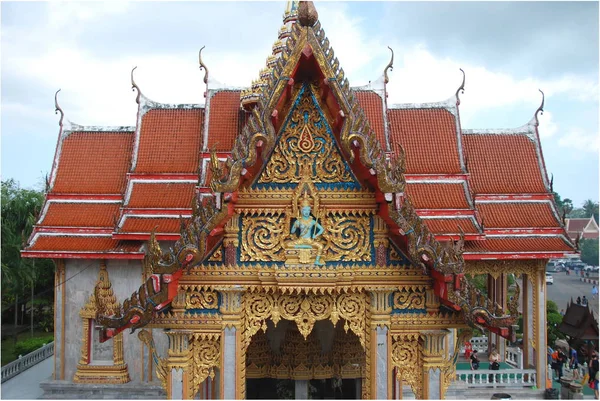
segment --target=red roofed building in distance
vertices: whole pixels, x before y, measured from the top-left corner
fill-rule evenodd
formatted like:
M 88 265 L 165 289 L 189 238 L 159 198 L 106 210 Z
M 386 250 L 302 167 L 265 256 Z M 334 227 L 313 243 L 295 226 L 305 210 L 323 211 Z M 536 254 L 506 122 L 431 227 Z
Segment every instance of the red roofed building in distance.
M 317 379 L 342 385 L 345 398 L 399 399 L 405 391 L 420 399 L 443 399 L 451 388 L 459 397 L 471 385 L 453 373 L 459 349 L 475 328 L 485 331 L 502 356 L 515 338 L 518 317 L 523 317 L 523 360 L 529 385 L 542 391 L 547 373 L 545 266 L 548 260 L 578 253 L 559 217 L 543 158 L 537 118 L 543 104 L 521 128 L 464 130 L 459 119 L 460 94 L 465 82 L 444 101 L 420 104 L 387 104 L 388 66 L 372 73 L 382 76 L 365 87 L 353 88 L 338 61 L 312 2 L 288 2 L 280 32 L 258 78 L 243 89 L 211 87 L 206 66 L 200 57 L 207 90 L 203 104 L 165 104 L 148 99 L 132 79 L 138 110 L 136 127 L 87 127 L 68 122 L 61 111 L 60 131 L 44 207 L 22 256 L 56 261 L 54 377 L 43 385 L 47 397 L 86 397 L 93 388 L 105 397 L 194 399 L 277 398 L 273 380 L 293 380 L 297 398 L 307 396 L 309 380 Z M 487 291 L 478 291 L 471 278 L 486 275 Z M 508 276 L 522 277 L 516 293 L 508 291 Z
M 593 216 L 589 218 L 571 218 L 565 219 L 566 225 L 566 229 L 571 240 L 575 242 L 578 238 L 581 239 L 599 239 L 599 227 Z

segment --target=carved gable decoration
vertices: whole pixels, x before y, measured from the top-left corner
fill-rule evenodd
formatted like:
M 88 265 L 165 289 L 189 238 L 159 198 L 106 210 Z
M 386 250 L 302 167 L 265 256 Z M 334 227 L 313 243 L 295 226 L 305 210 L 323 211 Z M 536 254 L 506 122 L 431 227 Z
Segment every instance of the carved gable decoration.
M 301 181 L 303 170 L 308 170 L 312 181 L 318 189 L 357 189 L 361 187 L 341 153 L 326 117 L 315 96 L 315 90 L 307 83 L 298 86 L 298 93 L 286 120 L 283 125 L 271 156 L 264 167 L 253 188 L 261 189 L 290 188 Z

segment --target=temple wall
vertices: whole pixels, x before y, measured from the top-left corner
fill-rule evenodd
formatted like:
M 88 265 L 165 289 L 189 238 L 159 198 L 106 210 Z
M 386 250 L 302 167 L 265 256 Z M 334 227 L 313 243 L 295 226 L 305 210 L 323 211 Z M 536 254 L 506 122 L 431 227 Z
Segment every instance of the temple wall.
M 82 319 L 79 314 L 82 307 L 87 303 L 97 281 L 100 264 L 100 260 L 81 260 L 71 259 L 65 261 L 66 274 L 65 297 L 65 355 L 65 380 L 72 381 L 80 358 L 82 338 Z M 107 269 L 114 293 L 117 299 L 121 303 L 140 287 L 142 274 L 141 261 L 137 260 L 109 260 L 107 264 Z M 132 381 L 141 381 L 141 344 L 137 337 L 137 332 L 129 335 L 129 330 L 124 330 L 123 335 L 123 341 L 124 359 L 127 364 L 130 377 Z

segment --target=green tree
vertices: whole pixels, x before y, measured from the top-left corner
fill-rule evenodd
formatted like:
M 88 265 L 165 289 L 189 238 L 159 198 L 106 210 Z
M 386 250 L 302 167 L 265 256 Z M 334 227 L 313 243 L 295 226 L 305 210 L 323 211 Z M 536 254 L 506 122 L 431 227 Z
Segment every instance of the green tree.
M 581 251 L 581 261 L 589 265 L 597 266 L 599 262 L 599 243 L 598 239 L 589 238 L 587 239 L 582 239 L 579 243 Z
M 562 321 L 563 316 L 559 313 L 558 308 L 555 302 L 551 300 L 547 300 L 546 306 L 547 320 L 547 337 L 548 345 L 552 345 L 558 339 L 564 339 L 565 335 L 561 332 L 558 329 Z
M 584 202 L 584 203 L 582 207 L 583 210 L 585 215 L 582 217 L 592 217 L 592 215 L 597 223 L 598 223 L 599 206 L 598 202 L 594 202 L 590 199 L 589 199 Z
M 568 198 L 565 198 L 562 203 L 563 203 L 563 209 L 565 210 L 567 217 L 572 212 L 574 208 L 572 200 Z
M 16 181 L 11 179 L 1 182 L 1 253 L 2 257 L 1 269 L 2 308 L 3 312 L 10 304 L 15 304 L 15 325 L 17 320 L 17 311 L 19 303 L 19 299 L 23 300 L 25 294 L 31 293 L 25 289 L 45 289 L 52 288 L 53 279 L 52 274 L 53 268 L 50 260 L 43 260 L 35 261 L 31 259 L 21 258 L 20 252 L 23 248 L 32 230 L 42 206 L 44 197 L 43 193 L 39 191 L 20 188 Z M 47 296 L 53 296 L 52 291 L 45 291 Z

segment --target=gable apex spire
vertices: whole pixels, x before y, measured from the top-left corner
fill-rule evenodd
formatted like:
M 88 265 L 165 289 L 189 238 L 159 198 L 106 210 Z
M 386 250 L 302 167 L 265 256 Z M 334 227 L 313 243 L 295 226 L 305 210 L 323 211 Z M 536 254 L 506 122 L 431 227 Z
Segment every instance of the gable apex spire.
M 310 27 L 314 26 L 318 19 L 318 13 L 312 1 L 300 1 L 298 7 L 298 20 L 301 26 Z

